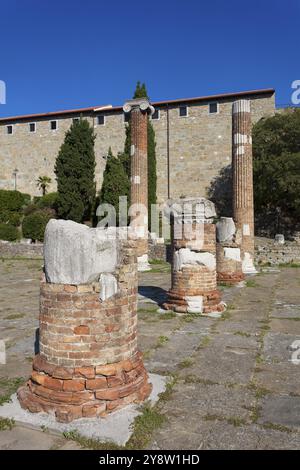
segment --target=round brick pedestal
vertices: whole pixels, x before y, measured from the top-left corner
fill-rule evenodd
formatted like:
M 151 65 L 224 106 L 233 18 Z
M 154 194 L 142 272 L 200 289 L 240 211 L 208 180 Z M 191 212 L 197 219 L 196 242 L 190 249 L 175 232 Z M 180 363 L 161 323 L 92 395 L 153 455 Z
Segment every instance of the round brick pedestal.
M 176 271 L 172 273 L 172 287 L 168 293 L 168 300 L 163 304 L 163 308 L 181 313 L 201 313 L 222 312 L 224 309 L 224 305 L 221 301 L 221 294 L 217 287 L 216 272 L 212 272 L 208 269 L 202 266 L 193 266 L 189 267 L 185 267 L 180 271 Z M 199 306 L 199 301 L 203 308 L 196 307 Z
M 137 350 L 137 273 L 134 248 L 123 253 L 123 264 L 114 273 L 116 292 L 105 300 L 100 299 L 104 288 L 101 282 L 83 285 L 54 284 L 41 281 L 40 306 L 40 335 L 39 342 L 40 350 L 33 362 L 33 371 L 27 384 L 18 390 L 18 397 L 22 407 L 32 412 L 44 411 L 55 414 L 57 421 L 68 422 L 76 418 L 104 415 L 129 403 L 142 401 L 149 396 L 151 389 L 141 355 Z
M 216 266 L 216 226 L 210 222 L 215 213 L 212 203 L 202 198 L 188 199 L 176 203 L 183 208 L 171 218 L 171 229 L 173 254 L 172 263 L 172 282 L 167 301 L 163 305 L 163 309 L 172 310 L 182 313 L 204 313 L 220 312 L 224 311 L 224 305 L 221 301 L 221 294 L 217 287 Z
M 217 279 L 218 283 L 236 284 L 244 280 L 245 276 L 242 270 L 242 263 L 240 255 L 240 249 L 237 245 L 233 243 L 229 244 L 221 243 L 217 243 Z

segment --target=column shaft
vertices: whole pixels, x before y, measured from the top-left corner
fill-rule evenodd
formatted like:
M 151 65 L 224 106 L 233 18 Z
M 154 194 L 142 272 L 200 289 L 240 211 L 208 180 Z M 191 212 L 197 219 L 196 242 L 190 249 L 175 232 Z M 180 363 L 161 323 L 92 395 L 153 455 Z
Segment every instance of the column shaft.
M 233 183 L 233 214 L 236 225 L 242 236 L 242 244 L 241 244 L 244 272 L 254 272 L 254 212 L 253 189 L 253 175 L 251 121 L 250 100 L 240 100 L 233 103 L 233 148 L 232 161 Z

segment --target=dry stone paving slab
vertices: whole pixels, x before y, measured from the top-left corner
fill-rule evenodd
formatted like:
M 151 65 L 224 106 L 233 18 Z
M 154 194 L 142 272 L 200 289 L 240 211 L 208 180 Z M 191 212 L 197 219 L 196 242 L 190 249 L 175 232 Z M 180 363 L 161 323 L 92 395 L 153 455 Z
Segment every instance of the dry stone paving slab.
M 139 346 L 144 353 L 144 362 L 148 370 L 174 376 L 176 381 L 173 391 L 161 405 L 161 411 L 166 417 L 166 423 L 154 432 L 147 448 L 156 449 L 300 449 L 300 365 L 291 361 L 293 352 L 289 345 L 299 337 L 300 315 L 300 268 L 282 268 L 246 278 L 245 287 L 221 287 L 223 298 L 229 307 L 222 318 L 211 318 L 194 315 L 188 316 L 157 312 L 158 306 L 163 302 L 170 287 L 170 274 L 165 265 L 152 265 L 153 270 L 139 275 L 139 310 L 138 314 Z M 10 389 L 8 379 L 17 378 L 28 378 L 31 370 L 31 359 L 34 354 L 35 331 L 38 326 L 38 310 L 39 280 L 41 273 L 41 260 L 6 260 L 0 262 L 0 339 L 8 338 L 7 365 L 0 365 L 0 394 L 4 395 Z M 18 425 L 11 430 L 0 431 L 0 448 L 79 448 L 79 444 L 36 430 L 25 433 Z
M 261 416 L 258 421 L 260 423 L 273 423 L 276 425 L 280 425 L 299 430 L 300 426 L 300 396 L 283 396 L 270 396 L 266 398 L 262 401 Z

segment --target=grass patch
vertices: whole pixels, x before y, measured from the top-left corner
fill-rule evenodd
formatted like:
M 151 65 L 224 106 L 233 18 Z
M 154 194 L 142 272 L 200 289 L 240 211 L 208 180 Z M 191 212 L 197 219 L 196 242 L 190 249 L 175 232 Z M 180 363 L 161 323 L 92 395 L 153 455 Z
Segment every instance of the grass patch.
M 177 367 L 180 369 L 188 368 L 189 367 L 193 365 L 194 363 L 193 359 L 191 358 L 186 358 L 184 359 L 179 363 Z
M 230 319 L 232 315 L 232 311 L 236 310 L 235 309 L 235 305 L 234 304 L 231 304 L 227 305 L 227 306 L 225 311 L 224 311 L 219 319 L 220 321 L 224 321 Z
M 149 272 L 154 273 L 169 272 L 167 273 L 171 272 L 171 267 L 170 263 L 158 260 L 152 260 L 152 262 L 150 262 L 150 265 L 153 266 Z
M 24 383 L 25 379 L 21 377 L 11 378 L 0 378 L 0 390 L 4 392 L 0 397 L 0 406 L 6 403 L 11 401 L 11 395 L 15 393 L 19 387 L 21 385 Z
M 300 321 L 300 317 L 275 317 L 271 316 L 273 317 L 269 317 L 272 319 L 285 320 Z
M 271 393 L 271 391 L 270 390 L 263 387 L 258 386 L 255 382 L 251 382 L 247 387 L 249 390 L 254 391 L 256 399 L 264 398 L 267 395 Z
M 270 429 L 279 431 L 284 432 L 291 433 L 295 432 L 294 430 L 285 426 L 278 424 L 276 424 L 268 422 L 268 423 L 263 424 L 262 427 L 266 429 Z
M 6 430 L 10 430 L 14 427 L 15 423 L 13 419 L 5 418 L 1 418 L 0 416 L 0 431 Z
M 300 264 L 299 263 L 291 262 L 289 263 L 279 263 L 279 265 L 277 266 L 284 268 L 300 268 Z
M 234 332 L 234 335 L 245 337 L 251 337 L 251 335 L 252 334 L 248 333 L 238 330 L 239 331 Z
M 138 314 L 141 313 L 157 313 L 158 308 L 156 305 L 155 307 L 143 308 L 139 308 L 137 312 Z
M 133 433 L 126 445 L 126 449 L 132 449 L 132 450 L 145 448 L 149 442 L 154 431 L 162 426 L 166 420 L 166 416 L 162 415 L 158 407 L 152 407 L 147 403 L 142 406 L 142 414 L 135 419 L 133 429 Z
M 77 430 L 70 430 L 72 431 L 64 432 L 63 435 L 66 439 L 74 441 L 78 443 L 82 448 L 86 448 L 96 450 L 124 450 L 124 446 L 119 446 L 115 443 L 111 441 L 101 441 L 94 439 L 85 437 L 80 434 L 79 434 Z
M 15 314 L 11 314 L 6 317 L 4 317 L 4 320 L 12 320 L 22 318 L 26 315 L 21 313 L 17 313 Z
M 234 416 L 228 418 L 220 415 L 214 414 L 207 414 L 202 418 L 206 421 L 224 421 L 236 427 L 238 427 L 247 424 L 246 420 L 242 418 Z
M 163 260 L 157 259 L 153 259 L 149 261 L 149 264 L 152 265 L 164 265 L 168 266 L 171 265 L 167 262 Z
M 193 374 L 189 374 L 184 377 L 184 383 L 189 384 L 195 383 L 199 383 L 205 385 L 217 385 L 217 382 L 212 381 L 207 379 L 203 379 Z
M 263 364 L 264 362 L 264 360 L 262 355 L 259 351 L 256 355 L 256 364 Z
M 244 406 L 245 410 L 246 408 L 251 414 L 251 419 L 252 423 L 256 423 L 260 417 L 261 407 L 257 405 L 253 406 L 248 406 L 250 407 Z
M 165 391 L 160 394 L 159 397 L 159 401 L 156 406 L 159 406 L 159 404 L 167 401 L 170 399 L 173 392 L 174 387 L 176 384 L 178 380 L 178 378 L 177 374 L 170 374 L 171 379 L 167 382 Z
M 235 417 L 230 417 L 227 419 L 226 420 L 228 424 L 231 424 L 236 427 L 239 427 L 243 425 L 247 424 L 246 420 L 242 418 L 233 416 Z
M 155 348 L 159 348 L 166 344 L 169 340 L 170 339 L 166 336 L 162 335 L 158 337 L 157 342 Z
M 248 287 L 252 287 L 250 288 L 257 287 L 257 284 L 254 279 L 248 279 L 247 281 L 246 279 L 245 286 Z
M 147 350 L 143 352 L 143 359 L 147 359 L 149 358 L 151 354 L 151 350 Z
M 176 317 L 177 317 L 176 313 L 172 311 L 167 311 L 166 313 L 162 313 L 160 314 L 160 318 L 163 320 L 167 320 L 172 319 Z
M 194 321 L 195 317 L 198 314 L 186 314 L 181 317 L 181 322 L 184 323 L 190 323 Z
M 198 347 L 197 346 L 197 350 L 199 350 L 206 347 L 210 343 L 212 338 L 209 336 L 207 335 L 203 337 Z

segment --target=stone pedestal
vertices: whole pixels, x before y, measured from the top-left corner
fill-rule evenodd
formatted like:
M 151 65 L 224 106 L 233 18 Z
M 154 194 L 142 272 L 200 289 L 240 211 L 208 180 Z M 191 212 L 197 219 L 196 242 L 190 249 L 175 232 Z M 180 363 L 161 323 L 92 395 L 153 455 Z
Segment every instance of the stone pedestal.
M 203 198 L 186 198 L 175 202 L 176 209 L 173 213 L 171 220 L 172 246 L 173 251 L 172 264 L 172 283 L 167 302 L 163 304 L 163 308 L 184 313 L 204 313 L 220 312 L 224 311 L 224 305 L 221 301 L 221 294 L 217 287 L 216 268 L 216 239 L 215 226 L 212 222 L 215 212 L 214 205 L 209 201 Z
M 217 238 L 217 257 L 216 255 L 217 263 L 217 281 L 226 283 L 227 284 L 235 284 L 244 280 L 245 276 L 242 269 L 242 265 L 240 245 L 236 231 L 235 225 L 232 218 L 221 217 L 220 221 L 216 224 Z
M 102 416 L 129 403 L 142 401 L 149 396 L 151 389 L 141 355 L 137 349 L 137 271 L 135 247 L 133 242 L 118 242 L 104 238 L 102 233 L 97 250 L 104 252 L 111 249 L 117 243 L 118 260 L 114 268 L 110 265 L 110 272 L 94 274 L 94 279 L 83 284 L 79 281 L 72 283 L 47 282 L 45 277 L 41 282 L 39 328 L 39 354 L 34 358 L 32 374 L 27 384 L 18 390 L 18 396 L 21 406 L 32 412 L 44 411 L 55 415 L 58 422 L 69 422 L 76 418 Z M 53 248 L 52 257 L 55 259 L 60 251 L 60 246 L 62 240 L 71 242 L 70 230 L 79 231 L 81 226 L 72 222 L 50 221 L 50 228 L 45 239 L 45 268 L 48 281 L 59 275 L 53 271 L 51 264 L 47 267 L 47 240 L 51 238 L 57 241 L 57 249 Z M 79 253 L 76 259 L 71 260 L 74 265 L 81 264 Z M 68 253 L 64 254 L 68 265 Z M 83 268 L 80 275 L 86 275 Z M 71 279 L 74 273 L 68 272 Z
M 237 229 L 241 231 L 242 237 L 241 249 L 242 259 L 243 273 L 255 273 L 256 271 L 254 264 L 254 213 L 253 190 L 253 176 L 251 119 L 250 100 L 240 100 L 233 103 L 233 149 L 232 160 L 233 182 L 233 216 Z
M 145 271 L 150 269 L 148 261 L 148 163 L 147 150 L 148 139 L 147 135 L 148 125 L 148 114 L 153 112 L 154 109 L 146 98 L 131 100 L 125 103 L 123 107 L 124 112 L 130 113 L 131 133 L 131 170 L 130 215 L 131 219 L 130 224 L 132 238 L 136 239 L 137 249 L 138 271 Z

